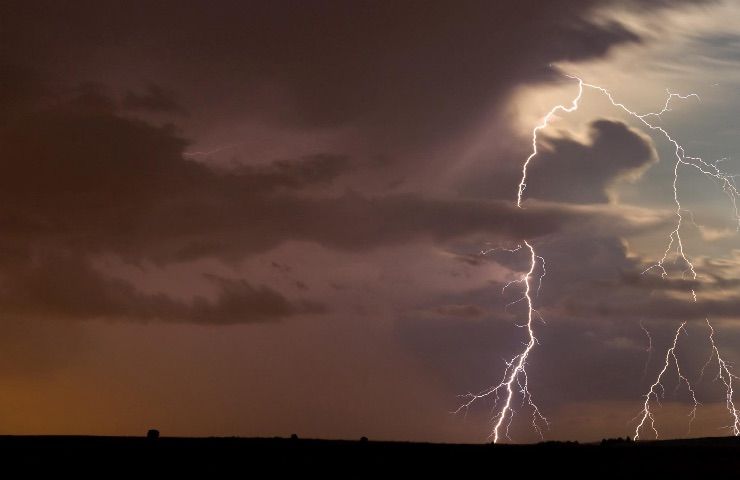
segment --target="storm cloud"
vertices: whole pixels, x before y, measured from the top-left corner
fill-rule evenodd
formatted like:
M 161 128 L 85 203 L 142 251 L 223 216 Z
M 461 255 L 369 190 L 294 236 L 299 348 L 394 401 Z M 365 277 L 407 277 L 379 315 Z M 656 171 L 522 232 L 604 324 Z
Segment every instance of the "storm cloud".
M 607 202 L 609 198 L 609 188 L 618 180 L 636 180 L 653 163 L 657 161 L 657 153 L 650 138 L 620 122 L 607 120 L 597 120 L 590 124 L 586 142 L 582 143 L 575 139 L 564 137 L 548 139 L 544 150 L 531 165 L 526 194 L 530 197 L 554 201 L 586 204 Z
M 649 317 L 657 337 L 677 319 L 699 319 L 704 311 L 731 320 L 738 305 L 733 266 L 700 258 L 698 280 L 640 275 L 654 257 L 634 250 L 673 228 L 674 206 L 623 202 L 624 189 L 655 181 L 660 145 L 613 111 L 587 118 L 582 126 L 544 129 L 529 171 L 523 209 L 514 203 L 522 163 L 531 148 L 529 130 L 519 120 L 548 111 L 521 92 L 562 85 L 558 65 L 606 62 L 619 52 L 645 50 L 658 41 L 623 12 L 660 20 L 667 13 L 713 2 L 575 0 L 571 1 L 249 2 L 224 0 L 217 2 L 26 1 L 0 9 L 0 307 L 6 318 L 2 360 L 24 364 L 0 374 L 25 376 L 53 370 L 84 400 L 67 400 L 66 411 L 88 412 L 89 390 L 116 378 L 117 384 L 99 394 L 110 410 L 134 412 L 121 422 L 126 433 L 151 419 L 171 418 L 174 433 L 274 435 L 279 428 L 317 436 L 477 440 L 480 431 L 453 418 L 438 426 L 458 394 L 487 384 L 493 366 L 520 344 L 521 305 L 517 285 L 502 288 L 527 270 L 529 258 L 518 249 L 526 238 L 549 263 L 536 303 L 547 325 L 531 376 L 545 404 L 566 410 L 575 402 L 621 402 L 640 397 L 640 385 L 623 386 L 627 376 L 643 368 L 642 357 L 622 355 L 642 349 L 638 320 Z M 56 404 L 24 412 L 27 396 L 57 399 L 58 385 L 36 384 L 14 392 L 20 428 L 40 411 L 55 412 Z M 691 289 L 706 295 L 698 302 L 687 301 Z M 108 425 L 93 433 L 121 432 Z M 588 386 L 578 381 L 600 375 Z

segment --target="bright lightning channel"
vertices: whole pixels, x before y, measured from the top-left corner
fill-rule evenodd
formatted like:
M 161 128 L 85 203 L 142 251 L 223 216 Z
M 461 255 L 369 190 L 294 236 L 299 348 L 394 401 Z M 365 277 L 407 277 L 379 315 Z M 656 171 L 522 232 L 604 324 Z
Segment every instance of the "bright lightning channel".
M 584 81 L 577 76 L 564 75 L 578 82 L 578 92 L 569 105 L 556 105 L 543 118 L 542 122 L 532 129 L 532 151 L 522 165 L 522 175 L 518 186 L 516 202 L 517 207 L 522 208 L 523 198 L 527 185 L 528 166 L 538 154 L 538 134 L 547 127 L 558 113 L 572 113 L 578 109 L 585 88 L 591 89 L 605 96 L 612 105 L 638 121 L 647 128 L 662 135 L 673 146 L 676 160 L 673 169 L 673 196 L 676 220 L 675 227 L 669 234 L 666 248 L 661 258 L 641 273 L 657 269 L 663 279 L 669 275 L 664 265 L 674 248 L 685 269 L 682 276 L 689 274 L 694 281 L 698 276 L 693 264 L 685 252 L 681 232 L 683 218 L 678 186 L 679 167 L 685 166 L 694 168 L 720 186 L 732 203 L 735 216 L 736 228 L 740 231 L 740 213 L 737 200 L 740 195 L 733 176 L 719 169 L 718 162 L 708 163 L 701 158 L 686 155 L 685 149 L 662 127 L 651 122 L 653 118 L 660 120 L 663 114 L 670 111 L 671 101 L 676 98 L 684 100 L 692 98 L 700 100 L 697 94 L 680 95 L 669 91 L 661 111 L 639 114 L 617 101 L 607 89 Z M 525 367 L 530 354 L 537 342 L 533 328 L 534 315 L 539 315 L 533 306 L 531 281 L 538 262 L 542 264 L 542 274 L 539 278 L 538 293 L 544 274 L 544 258 L 538 255 L 530 243 L 523 241 L 530 253 L 530 269 L 521 278 L 505 285 L 503 290 L 513 283 L 524 284 L 524 295 L 519 301 L 526 301 L 528 310 L 526 327 L 527 339 L 523 350 L 507 362 L 502 382 L 476 394 L 470 393 L 462 396 L 468 400 L 455 411 L 467 410 L 477 399 L 494 396 L 492 438 L 496 444 L 503 435 L 509 439 L 509 429 L 515 412 L 511 405 L 516 387 L 522 397 L 522 404 L 528 404 L 532 411 L 532 426 L 542 436 L 541 424 L 550 425 L 533 400 L 529 389 Z M 681 371 L 676 351 L 679 334 L 686 333 L 684 321 L 676 331 L 673 343 L 666 353 L 664 367 L 646 395 L 634 438 L 639 439 L 641 429 L 648 420 L 657 439 L 658 435 L 651 409 L 651 398 L 659 403 L 658 390 L 663 391 L 662 378 L 671 364 L 674 364 L 680 381 L 686 384 L 693 402 L 690 416 L 689 429 L 694 419 L 699 405 L 692 385 Z M 709 327 L 712 353 L 705 367 L 716 357 L 719 368 L 718 377 L 726 386 L 726 406 L 733 419 L 731 429 L 734 435 L 740 435 L 740 412 L 735 407 L 733 400 L 732 380 L 737 378 L 721 355 L 714 341 L 714 331 L 707 318 L 706 322 Z M 505 391 L 505 400 L 501 408 L 497 409 L 501 391 Z M 650 342 L 649 352 L 652 348 L 652 339 L 648 331 L 641 325 Z M 697 301 L 697 293 L 692 288 L 691 292 L 693 301 Z M 510 251 L 519 251 L 520 247 Z
M 718 372 L 715 378 L 721 381 L 725 387 L 725 401 L 727 410 L 731 413 L 732 424 L 726 428 L 731 430 L 734 436 L 740 436 L 740 412 L 735 406 L 733 398 L 733 380 L 739 378 L 731 370 L 730 366 L 721 356 L 718 348 L 716 345 L 714 337 L 714 330 L 707 317 L 706 322 L 710 332 L 709 337 L 711 348 L 710 357 L 702 368 L 700 378 L 703 376 L 705 369 L 711 364 L 713 359 L 716 358 L 718 367 Z
M 532 426 L 542 438 L 542 426 L 548 426 L 549 422 L 534 402 L 528 386 L 528 377 L 525 368 L 530 353 L 537 343 L 533 327 L 534 318 L 537 313 L 533 304 L 533 278 L 538 265 L 542 266 L 537 282 L 539 287 L 545 274 L 544 259 L 537 254 L 529 242 L 523 241 L 530 255 L 530 266 L 528 271 L 519 279 L 507 284 L 519 283 L 523 285 L 524 293 L 519 301 L 525 301 L 527 306 L 527 322 L 523 326 L 527 332 L 527 341 L 523 350 L 508 362 L 502 379 L 500 383 L 478 393 L 469 393 L 462 396 L 468 400 L 458 408 L 455 413 L 466 410 L 477 400 L 487 397 L 494 396 L 494 412 L 503 394 L 504 398 L 503 406 L 494 414 L 493 421 L 494 425 L 490 436 L 496 444 L 501 439 L 502 435 L 509 439 L 509 430 L 514 414 L 512 406 L 515 390 L 522 396 L 522 404 L 526 403 L 532 411 Z M 519 251 L 521 247 L 508 251 L 513 252 Z
M 680 381 L 685 384 L 693 401 L 693 406 L 689 414 L 690 419 L 689 424 L 689 430 L 696 416 L 696 412 L 699 405 L 694 389 L 686 376 L 682 373 L 676 352 L 679 337 L 681 333 L 686 334 L 685 326 L 687 322 L 683 321 L 677 329 L 671 346 L 666 352 L 664 364 L 655 381 L 651 386 L 645 397 L 642 411 L 638 416 L 640 419 L 635 431 L 634 439 L 638 440 L 640 431 L 647 420 L 657 439 L 659 435 L 655 425 L 655 419 L 650 407 L 650 403 L 652 399 L 659 403 L 661 398 L 665 393 L 665 389 L 661 382 L 670 365 L 674 365 Z

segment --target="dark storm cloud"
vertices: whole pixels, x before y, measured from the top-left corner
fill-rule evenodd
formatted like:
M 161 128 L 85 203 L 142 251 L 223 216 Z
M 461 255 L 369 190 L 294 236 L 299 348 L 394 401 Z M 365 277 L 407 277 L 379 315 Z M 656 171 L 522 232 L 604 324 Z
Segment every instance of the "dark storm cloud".
M 232 259 L 259 253 L 291 240 L 311 241 L 333 249 L 356 251 L 421 240 L 443 243 L 475 235 L 488 240 L 541 236 L 589 222 L 601 215 L 546 204 L 519 211 L 509 203 L 436 195 L 420 190 L 397 195 L 359 191 L 341 182 L 357 166 L 347 156 L 317 152 L 301 158 L 217 170 L 182 157 L 187 143 L 173 125 L 157 126 L 123 115 L 119 108 L 147 113 L 209 112 L 209 119 L 227 122 L 244 112 L 275 122 L 309 130 L 321 126 L 351 125 L 380 145 L 416 144 L 448 138 L 477 120 L 492 104 L 504 101 L 511 87 L 552 78 L 547 64 L 560 59 L 577 60 L 603 55 L 612 45 L 641 40 L 620 23 L 592 22 L 586 13 L 601 2 L 531 2 L 403 2 L 220 3 L 217 9 L 206 3 L 131 4 L 127 2 L 33 2 L 9 8 L 2 17 L 0 56 L 9 73 L 0 84 L 0 96 L 11 107 L 2 111 L 0 182 L 1 220 L 5 228 L 2 249 L 13 254 L 5 269 L 31 282 L 35 258 L 56 258 L 49 251 L 71 256 L 81 262 L 79 282 L 98 274 L 84 266 L 91 255 L 110 252 L 133 261 L 148 259 L 162 263 L 213 256 Z M 593 145 L 583 146 L 583 153 L 617 131 L 606 123 L 595 126 Z M 620 170 L 604 172 L 601 190 Z M 113 301 L 97 313 L 114 314 Z M 147 304 L 151 299 L 134 298 L 132 304 Z M 276 318 L 290 309 L 272 308 Z
M 625 318 L 642 316 L 656 320 L 671 322 L 679 321 L 702 322 L 707 318 L 725 318 L 736 319 L 740 309 L 740 299 L 733 289 L 729 291 L 711 282 L 663 279 L 659 277 L 636 283 L 621 284 L 617 281 L 605 281 L 594 290 L 601 290 L 601 294 L 589 298 L 572 295 L 565 299 L 562 304 L 564 312 L 582 317 L 595 316 L 601 319 Z M 693 301 L 692 288 L 697 295 L 697 300 Z
M 132 261 L 149 260 L 164 263 L 210 257 L 234 259 L 263 252 L 292 240 L 315 242 L 331 249 L 358 251 L 428 239 L 441 244 L 457 239 L 474 238 L 484 240 L 530 238 L 570 229 L 579 230 L 585 225 L 630 229 L 643 228 L 614 212 L 581 210 L 556 204 L 532 203 L 522 211 L 509 202 L 423 195 L 419 193 L 368 194 L 350 190 L 333 194 L 329 188 L 353 170 L 352 160 L 343 156 L 321 154 L 293 160 L 217 169 L 182 157 L 186 143 L 172 126 L 157 126 L 119 115 L 113 102 L 98 85 L 85 85 L 68 99 L 61 98 L 51 106 L 30 108 L 7 120 L 0 132 L 0 144 L 5 155 L 0 163 L 0 221 L 4 228 L 2 247 L 8 254 L 2 262 L 26 295 L 14 289 L 6 297 L 16 311 L 56 308 L 61 316 L 94 317 L 99 316 L 153 318 L 227 323 L 238 317 L 248 321 L 320 310 L 281 297 L 278 293 L 244 283 L 239 291 L 231 284 L 219 282 L 224 296 L 213 305 L 201 302 L 188 307 L 157 297 L 142 296 L 121 281 L 110 281 L 85 266 L 91 255 L 112 253 Z M 594 146 L 580 146 L 584 158 L 615 130 L 617 139 L 633 139 L 621 125 L 600 121 Z M 61 278 L 53 260 L 58 252 L 72 257 L 68 279 Z M 602 169 L 599 186 L 609 183 L 608 174 L 618 175 L 623 167 Z M 31 295 L 48 296 L 56 288 L 59 296 L 33 306 Z M 84 298 L 93 299 L 82 309 Z M 49 275 L 48 284 L 42 282 L 44 274 Z M 234 301 L 241 294 L 245 302 Z
M 244 166 L 229 170 L 217 170 L 183 158 L 185 143 L 170 126 L 159 127 L 117 115 L 113 102 L 95 85 L 86 85 L 67 101 L 60 99 L 54 107 L 30 108 L 7 120 L 0 132 L 0 144 L 4 153 L 0 168 L 0 221 L 3 226 L 3 272 L 8 278 L 2 300 L 10 312 L 81 318 L 111 317 L 225 323 L 262 320 L 322 310 L 317 304 L 290 301 L 268 288 L 219 280 L 222 294 L 214 303 L 198 300 L 188 306 L 160 296 L 144 296 L 122 281 L 107 279 L 86 265 L 91 254 L 114 253 L 134 260 L 151 259 L 163 262 L 208 256 L 244 255 L 266 250 L 288 240 L 314 241 L 333 248 L 355 250 L 425 238 L 441 241 L 475 233 L 506 236 L 543 234 L 559 228 L 570 214 L 544 209 L 522 215 L 507 203 L 428 198 L 415 194 L 368 197 L 351 191 L 336 196 L 320 194 L 319 190 L 347 171 L 350 162 L 344 157 L 320 155 L 298 160 L 279 161 L 265 166 Z
M 328 185 L 340 175 L 347 172 L 352 166 L 348 158 L 344 156 L 325 154 L 319 154 L 296 160 L 277 160 L 267 165 L 257 166 L 241 166 L 233 173 L 238 176 L 241 182 L 249 182 L 252 190 L 261 189 L 268 192 L 279 188 L 301 188 L 313 185 Z
M 178 302 L 163 295 L 140 294 L 131 284 L 106 277 L 89 266 L 89 254 L 106 251 L 144 259 L 147 255 L 145 245 L 170 242 L 173 236 L 189 236 L 191 231 L 155 229 L 155 225 L 172 224 L 163 218 L 171 214 L 186 215 L 192 209 L 202 205 L 215 217 L 219 209 L 214 200 L 239 202 L 244 196 L 232 196 L 236 187 L 246 192 L 246 199 L 258 192 L 325 183 L 343 169 L 344 158 L 317 156 L 300 161 L 282 161 L 267 167 L 242 168 L 237 172 L 221 173 L 181 157 L 185 142 L 176 136 L 172 127 L 158 127 L 116 115 L 115 104 L 99 85 L 88 84 L 76 89 L 70 99 L 66 93 L 41 98 L 46 105 L 39 108 L 30 88 L 20 89 L 22 74 L 5 84 L 3 94 L 17 99 L 15 116 L 5 111 L 5 121 L 0 131 L 0 144 L 4 153 L 0 166 L 2 189 L 3 257 L 0 261 L 3 279 L 0 300 L 9 315 L 29 315 L 39 318 L 120 318 L 143 320 L 185 321 L 216 324 L 269 321 L 301 313 L 321 313 L 326 308 L 315 302 L 291 301 L 270 288 L 238 280 L 211 278 L 221 289 L 215 300 L 197 297 L 190 302 Z M 197 232 L 206 227 L 185 221 L 181 228 L 196 227 Z M 223 189 L 226 197 L 217 194 Z
M 526 193 L 527 197 L 563 202 L 587 204 L 592 203 L 602 203 L 608 201 L 608 191 L 613 183 L 621 179 L 636 178 L 658 158 L 650 138 L 619 121 L 597 120 L 590 124 L 587 138 L 585 143 L 569 137 L 549 138 L 529 170 Z
M 681 321 L 688 321 L 689 336 L 681 337 L 681 363 L 696 378 L 710 351 L 707 343 L 705 319 L 736 318 L 740 307 L 740 299 L 733 291 L 718 290 L 716 276 L 722 273 L 724 277 L 737 274 L 696 261 L 701 280 L 662 278 L 656 273 L 639 274 L 651 264 L 629 254 L 620 239 L 594 233 L 581 236 L 557 236 L 537 245 L 537 251 L 546 259 L 548 267 L 542 288 L 533 300 L 544 321 L 536 323 L 537 351 L 530 359 L 529 381 L 537 388 L 533 393 L 541 403 L 550 406 L 577 401 L 622 400 L 639 401 L 645 390 L 645 368 L 651 381 L 660 359 L 646 366 L 648 341 L 641 325 L 649 329 L 655 351 L 667 347 Z M 519 352 L 525 335 L 520 326 L 526 317 L 520 285 L 513 284 L 502 293 L 503 282 L 430 300 L 427 309 L 409 313 L 397 326 L 400 339 L 448 385 L 451 392 L 477 391 L 499 381 L 505 360 Z M 528 269 L 527 254 L 503 253 L 476 257 L 480 262 L 470 266 L 479 269 L 481 264 L 498 263 L 521 273 Z M 479 316 L 463 316 L 454 308 L 446 308 L 453 301 L 465 310 L 484 312 Z M 706 399 L 710 384 L 696 386 Z M 697 289 L 698 301 L 693 301 L 691 288 Z M 715 274 L 710 280 L 707 270 Z
M 75 75 L 87 75 L 102 81 L 172 82 L 163 86 L 179 93 L 187 110 L 223 120 L 250 114 L 305 128 L 350 124 L 363 128 L 363 134 L 390 144 L 421 144 L 462 131 L 522 82 L 535 82 L 554 78 L 548 65 L 559 60 L 575 61 L 601 56 L 615 45 L 640 42 L 639 36 L 617 22 L 593 22 L 588 17 L 592 9 L 610 2 L 598 0 L 554 2 L 521 0 L 500 2 L 476 1 L 345 2 L 341 1 L 289 2 L 146 2 L 25 2 L 7 9 L 1 21 L 3 56 L 23 65 L 32 62 L 75 82 Z M 175 106 L 158 88 L 143 95 L 128 93 L 126 104 L 168 110 Z M 629 3 L 642 10 L 666 6 L 665 2 L 641 1 Z
M 689 277 L 681 278 L 662 277 L 654 272 L 643 272 L 633 271 L 631 272 L 623 272 L 621 279 L 624 286 L 650 290 L 684 292 L 688 292 L 702 288 L 703 282 L 693 279 Z M 651 267 L 648 264 L 645 268 Z
M 191 302 L 177 301 L 163 294 L 147 294 L 137 291 L 132 285 L 120 280 L 107 278 L 84 263 L 84 259 L 69 255 L 48 255 L 35 257 L 29 264 L 17 265 L 5 270 L 0 293 L 0 301 L 7 316 L 30 316 L 36 319 L 123 319 L 137 321 L 153 320 L 210 324 L 254 323 L 276 320 L 298 314 L 324 313 L 325 307 L 314 302 L 302 301 L 290 301 L 279 293 L 265 286 L 253 286 L 245 281 L 210 276 L 210 280 L 220 286 L 220 292 L 214 300 L 196 296 Z
M 0 57 L 0 68 L 3 72 L 0 76 L 0 103 L 3 107 L 0 111 L 0 124 L 4 123 L 6 119 L 14 117 L 26 110 L 32 105 L 41 102 L 48 94 L 48 88 L 42 76 L 31 68 L 23 68 L 16 65 L 6 64 Z
M 536 236 L 554 231 L 571 222 L 604 214 L 544 204 L 520 211 L 509 202 L 430 196 L 419 193 L 369 195 L 350 190 L 335 195 L 327 188 L 353 169 L 351 160 L 343 156 L 321 154 L 298 159 L 276 161 L 266 165 L 216 169 L 182 157 L 186 143 L 171 126 L 154 126 L 135 119 L 119 116 L 100 91 L 88 86 L 68 102 L 51 108 L 27 111 L 8 122 L 1 132 L 0 141 L 6 154 L 0 166 L 0 192 L 6 225 L 17 225 L 10 237 L 24 237 L 28 240 L 62 242 L 65 246 L 93 250 L 111 250 L 144 258 L 155 257 L 160 246 L 175 251 L 214 242 L 213 251 L 204 250 L 201 254 L 215 254 L 222 248 L 244 254 L 268 248 L 287 240 L 308 240 L 343 249 L 362 249 L 426 236 L 442 241 L 476 233 L 509 237 Z
M 610 201 L 612 186 L 621 181 L 637 180 L 658 158 L 652 138 L 620 121 L 600 118 L 591 121 L 583 139 L 563 131 L 539 134 L 538 154 L 529 164 L 523 200 L 530 202 L 535 199 L 572 204 L 598 204 Z M 466 181 L 466 189 L 488 198 L 516 198 L 517 188 L 522 175 L 521 163 L 489 166 L 482 165 L 481 170 Z M 522 159 L 527 158 L 528 152 L 524 151 L 515 155 Z M 512 152 L 507 152 L 505 156 L 512 156 Z
M 538 252 L 545 257 L 550 265 L 558 265 L 557 269 L 550 268 L 545 279 L 547 288 L 543 288 L 538 299 L 539 305 L 550 315 L 567 318 L 571 321 L 590 328 L 600 324 L 630 321 L 635 322 L 643 318 L 672 325 L 679 321 L 703 322 L 705 318 L 736 318 L 740 307 L 740 298 L 737 294 L 736 271 L 701 260 L 694 261 L 698 277 L 693 280 L 688 272 L 677 272 L 670 257 L 666 263 L 670 276 L 661 277 L 660 270 L 653 268 L 657 259 L 643 259 L 629 254 L 626 245 L 617 237 L 606 236 L 598 232 L 576 236 L 560 236 L 538 248 Z M 517 270 L 524 270 L 527 265 L 515 264 Z M 695 300 L 692 291 L 698 296 Z
M 0 298 L 3 333 L 0 337 L 0 373 L 56 370 L 53 387 L 9 384 L 9 398 L 23 399 L 5 409 L 24 428 L 46 428 L 37 398 L 50 402 L 53 417 L 76 418 L 69 429 L 104 421 L 115 425 L 113 433 L 130 433 L 162 415 L 170 432 L 275 435 L 277 429 L 331 437 L 412 438 L 417 425 L 437 433 L 445 399 L 500 379 L 504 357 L 521 348 L 523 307 L 515 284 L 500 295 L 504 281 L 527 269 L 528 256 L 469 255 L 485 245 L 515 245 L 526 237 L 548 261 L 548 272 L 536 302 L 549 326 L 536 329 L 540 343 L 529 361 L 532 389 L 547 413 L 552 405 L 577 400 L 639 398 L 644 393 L 633 380 L 643 369 L 642 333 L 634 318 L 657 308 L 654 324 L 668 328 L 671 314 L 688 303 L 667 301 L 694 284 L 688 281 L 659 284 L 653 277 L 632 277 L 643 265 L 617 237 L 669 226 L 671 212 L 651 212 L 606 202 L 611 184 L 651 164 L 651 147 L 623 124 L 597 121 L 586 139 L 552 136 L 533 166 L 524 210 L 512 203 L 529 143 L 509 120 L 512 92 L 560 79 L 551 63 L 602 58 L 617 46 L 639 46 L 644 40 L 627 24 L 592 15 L 595 8 L 612 5 L 640 9 L 644 16 L 685 2 L 663 0 L 347 1 L 198 1 L 48 0 L 4 3 L 0 8 Z M 486 131 L 484 169 L 464 156 Z M 272 324 L 267 328 L 205 329 L 184 325 Z M 406 422 L 407 407 L 420 398 L 429 399 L 417 413 L 418 424 Z M 712 282 L 731 284 L 732 273 L 716 265 Z M 466 176 L 478 179 L 478 192 L 463 184 Z M 72 319 L 126 321 L 74 323 Z M 142 328 L 136 322 L 168 322 Z M 557 165 L 577 172 L 562 176 Z
M 589 401 L 605 399 L 636 400 L 644 393 L 641 378 L 646 357 L 644 335 L 636 321 L 628 320 L 589 327 L 561 316 L 547 316 L 547 325 L 537 324 L 538 345 L 529 361 L 528 374 L 532 393 L 539 404 L 551 411 L 559 404 L 577 401 Z M 524 338 L 521 329 L 516 327 L 520 323 L 519 319 L 493 310 L 486 316 L 461 320 L 453 316 L 418 319 L 406 319 L 399 323 L 399 334 L 403 342 L 449 386 L 451 392 L 479 391 L 500 381 L 506 360 L 517 352 Z M 610 346 L 608 341 L 614 338 L 629 339 L 622 348 Z M 455 408 L 459 398 L 450 399 L 451 408 Z M 489 298 L 497 293 L 489 291 Z
M 122 101 L 122 108 L 132 110 L 140 110 L 154 112 L 185 113 L 183 109 L 173 97 L 172 93 L 157 85 L 151 84 L 142 92 L 128 91 L 125 95 Z
M 737 294 L 736 270 L 699 259 L 693 260 L 698 278 L 693 280 L 689 272 L 677 267 L 672 256 L 666 261 L 667 277 L 661 277 L 660 270 L 654 267 L 658 258 L 648 259 L 630 255 L 624 243 L 615 237 L 610 237 L 595 233 L 569 239 L 562 238 L 542 247 L 541 252 L 549 261 L 558 265 L 558 270 L 549 270 L 549 288 L 543 290 L 541 300 L 544 307 L 552 313 L 588 325 L 645 319 L 675 326 L 680 321 L 703 322 L 705 318 L 736 318 L 740 307 L 740 298 Z M 695 300 L 692 291 L 697 295 Z
M 434 312 L 440 315 L 449 317 L 470 318 L 477 318 L 485 315 L 486 311 L 477 305 L 463 304 L 454 304 L 450 305 L 443 305 L 435 308 Z

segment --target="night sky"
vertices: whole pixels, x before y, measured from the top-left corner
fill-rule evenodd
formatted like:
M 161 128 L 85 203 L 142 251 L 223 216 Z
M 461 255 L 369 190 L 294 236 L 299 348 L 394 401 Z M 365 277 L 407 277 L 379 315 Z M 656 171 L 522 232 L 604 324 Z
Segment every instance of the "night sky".
M 285 436 L 481 442 L 490 434 L 491 403 L 475 403 L 466 414 L 452 415 L 463 395 L 499 382 L 508 360 L 522 348 L 526 310 L 519 286 L 503 287 L 529 269 L 526 252 L 507 252 L 527 239 L 547 261 L 547 272 L 536 300 L 538 343 L 527 363 L 530 391 L 551 423 L 546 439 L 587 440 L 633 434 L 634 421 L 680 322 L 687 321 L 676 352 L 701 404 L 689 435 L 690 398 L 672 368 L 666 374 L 664 397 L 654 413 L 662 436 L 723 435 L 731 422 L 715 366 L 699 374 L 710 353 L 705 318 L 711 318 L 719 348 L 729 362 L 740 361 L 740 252 L 734 208 L 721 186 L 687 167 L 678 181 L 687 218 L 681 237 L 699 276 L 694 280 L 671 251 L 665 279 L 655 270 L 640 274 L 662 256 L 674 223 L 672 145 L 588 90 L 577 113 L 559 114 L 540 136 L 521 209 L 515 204 L 522 164 L 531 151 L 532 129 L 554 105 L 570 103 L 579 85 L 564 72 L 602 86 L 640 113 L 661 110 L 669 91 L 699 96 L 676 101 L 657 122 L 681 139 L 688 152 L 739 173 L 740 7 L 733 1 L 568 0 L 444 1 L 115 1 L 0 1 L 0 434 L 140 434 L 155 426 L 165 435 Z M 516 441 L 538 441 L 526 406 L 518 401 L 510 435 Z

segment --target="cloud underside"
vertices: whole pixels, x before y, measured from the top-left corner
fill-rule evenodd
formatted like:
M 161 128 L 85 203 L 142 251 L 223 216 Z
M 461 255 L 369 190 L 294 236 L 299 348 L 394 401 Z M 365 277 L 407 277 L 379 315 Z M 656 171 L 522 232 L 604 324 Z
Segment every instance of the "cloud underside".
M 240 110 L 247 110 L 266 125 L 301 130 L 352 126 L 366 145 L 421 153 L 427 145 L 454 139 L 508 99 L 515 86 L 553 80 L 548 64 L 561 60 L 577 61 L 600 57 L 616 45 L 639 44 L 642 40 L 620 22 L 593 21 L 587 13 L 605 2 L 581 0 L 560 5 L 537 2 L 464 2 L 454 7 L 436 2 L 291 5 L 252 5 L 247 15 L 229 15 L 219 10 L 177 4 L 179 17 L 164 39 L 160 30 L 146 27 L 169 10 L 163 5 L 152 8 L 143 20 L 136 9 L 111 7 L 116 14 L 102 15 L 99 7 L 59 9 L 55 3 L 19 7 L 2 22 L 3 43 L 24 40 L 27 53 L 4 47 L 0 57 L 5 73 L 0 84 L 0 230 L 0 306 L 13 314 L 71 318 L 114 318 L 210 323 L 260 322 L 332 310 L 322 299 L 291 298 L 258 278 L 236 279 L 208 277 L 220 292 L 215 298 L 196 297 L 187 302 L 145 292 L 92 266 L 95 255 L 114 255 L 132 263 L 150 261 L 160 265 L 215 257 L 228 264 L 261 255 L 290 241 L 312 242 L 328 250 L 361 254 L 390 246 L 427 242 L 447 249 L 452 243 L 514 242 L 599 228 L 605 232 L 634 231 L 664 225 L 665 217 L 632 209 L 619 211 L 608 204 L 610 188 L 618 181 L 637 177 L 656 160 L 650 140 L 618 121 L 600 119 L 591 124 L 590 136 L 584 142 L 568 137 L 550 137 L 531 171 L 526 209 L 518 209 L 501 195 L 469 196 L 452 184 L 443 191 L 420 183 L 409 189 L 365 188 L 357 178 L 368 167 L 386 184 L 425 168 L 418 155 L 395 154 L 389 163 L 366 161 L 388 153 L 377 147 L 363 158 L 324 150 L 259 165 L 245 160 L 237 166 L 217 168 L 184 155 L 189 144 L 175 126 L 154 123 L 152 115 L 171 115 L 172 121 L 207 113 L 220 122 L 238 122 Z M 154 77 L 159 66 L 186 74 L 172 84 L 125 85 L 118 95 L 106 85 L 65 76 L 56 63 L 70 57 L 85 65 L 98 61 L 89 39 L 110 56 L 145 65 Z M 129 51 L 118 40 L 123 31 L 152 49 Z M 26 18 L 38 18 L 38 38 L 19 27 Z M 664 2 L 633 2 L 643 8 L 664 6 Z M 68 34 L 64 48 L 49 39 Z
M 213 301 L 197 298 L 188 304 L 142 293 L 120 280 L 109 279 L 90 265 L 92 255 L 113 254 L 133 262 L 152 261 L 161 265 L 215 256 L 227 262 L 256 255 L 290 241 L 308 241 L 332 250 L 362 252 L 386 246 L 423 241 L 444 244 L 459 240 L 504 241 L 538 237 L 596 224 L 635 230 L 646 226 L 617 212 L 556 202 L 573 190 L 566 181 L 548 184 L 547 195 L 538 195 L 543 189 L 535 184 L 531 191 L 549 202 L 531 202 L 523 211 L 507 201 L 416 193 L 368 193 L 342 187 L 342 181 L 356 166 L 351 157 L 321 154 L 263 165 L 214 168 L 183 157 L 186 143 L 171 126 L 158 127 L 120 114 L 112 99 L 87 87 L 59 106 L 30 109 L 5 120 L 0 141 L 6 159 L 0 166 L 0 221 L 4 234 L 0 244 L 5 282 L 0 299 L 12 312 L 75 318 L 130 318 L 219 323 L 254 322 L 328 310 L 320 301 L 290 300 L 272 289 L 253 281 L 218 281 L 223 293 Z M 548 153 L 533 170 L 552 168 L 559 162 L 580 162 L 585 172 L 580 178 L 590 185 L 586 200 L 601 201 L 607 185 L 626 171 L 638 169 L 652 160 L 652 151 L 643 137 L 617 122 L 600 121 L 593 124 L 591 143 L 581 144 L 569 139 L 551 139 Z M 659 217 L 641 221 L 651 226 L 662 221 Z M 625 150 L 608 150 L 618 144 L 628 145 Z

